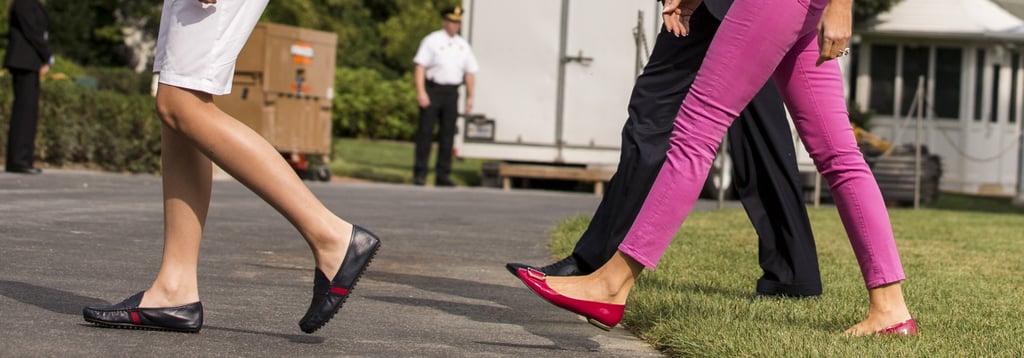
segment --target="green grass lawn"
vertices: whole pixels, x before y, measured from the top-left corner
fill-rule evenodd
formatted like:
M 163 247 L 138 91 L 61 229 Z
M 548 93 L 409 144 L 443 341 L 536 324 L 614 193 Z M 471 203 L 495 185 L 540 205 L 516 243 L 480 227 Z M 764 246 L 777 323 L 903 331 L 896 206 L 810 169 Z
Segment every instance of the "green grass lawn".
M 347 138 L 335 138 L 333 145 L 333 158 L 330 165 L 333 175 L 351 177 L 382 182 L 405 183 L 412 183 L 413 179 L 412 169 L 414 158 L 414 144 L 409 142 L 366 140 Z M 480 184 L 480 161 L 472 159 L 461 160 L 456 158 L 453 162 L 451 177 L 457 184 L 474 186 Z M 428 186 L 434 182 L 433 170 L 436 157 L 436 142 L 430 156 L 430 166 L 431 172 L 427 179 Z
M 813 356 L 840 357 L 1024 357 L 1024 234 L 1024 209 L 1010 206 L 1008 200 L 945 195 L 935 205 L 921 210 L 893 209 L 890 214 L 907 278 L 904 282 L 905 296 L 922 333 L 920 337 L 843 337 L 841 332 L 867 315 L 867 296 L 859 269 L 835 208 L 810 209 L 822 273 L 824 296 L 812 299 L 751 299 L 756 279 L 762 274 L 757 264 L 757 240 L 743 209 L 693 213 L 685 223 L 655 271 L 644 272 L 629 300 L 623 323 L 640 336 L 674 356 L 737 357 Z M 559 224 L 553 231 L 551 246 L 555 257 L 567 256 L 590 219 L 576 216 Z

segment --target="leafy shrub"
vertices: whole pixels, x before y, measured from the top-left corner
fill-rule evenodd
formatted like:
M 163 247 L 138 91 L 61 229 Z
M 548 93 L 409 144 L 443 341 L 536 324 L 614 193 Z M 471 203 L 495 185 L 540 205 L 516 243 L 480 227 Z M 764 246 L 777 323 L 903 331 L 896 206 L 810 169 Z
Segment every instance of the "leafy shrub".
M 385 80 L 381 74 L 374 70 L 363 68 L 348 68 L 342 67 L 337 69 L 335 76 L 335 89 L 336 95 L 333 101 L 333 127 L 335 136 L 380 139 L 407 140 L 412 138 L 415 132 L 418 109 L 415 96 L 415 88 L 411 75 L 396 80 Z
M 58 65 L 42 84 L 41 102 L 36 152 L 36 159 L 54 166 L 80 164 L 112 171 L 124 171 L 136 173 L 154 173 L 159 171 L 160 157 L 160 122 L 154 110 L 153 98 L 148 94 L 151 78 L 149 73 L 137 74 L 127 69 L 115 68 L 83 68 L 66 61 L 58 61 Z M 414 136 L 418 111 L 415 96 L 415 90 L 411 75 L 388 81 L 377 71 L 371 69 L 338 68 L 336 75 L 333 121 L 335 136 L 379 139 L 408 140 Z M 13 96 L 9 77 L 0 71 L 0 156 L 6 149 L 6 137 Z M 96 88 L 84 87 L 69 79 L 96 78 Z
M 152 96 L 136 94 L 123 94 L 118 92 L 85 88 L 67 80 L 47 80 L 42 83 L 41 101 L 36 149 L 36 159 L 51 165 L 83 164 L 111 171 L 124 171 L 136 173 L 153 173 L 159 171 L 160 144 L 160 122 L 155 111 Z M 13 97 L 9 75 L 0 79 L 0 130 L 3 134 L 0 151 L 6 151 L 6 137 Z
M 104 90 L 109 90 L 126 94 L 140 94 L 147 95 L 151 93 L 153 73 L 148 70 L 138 74 L 128 67 L 89 67 L 84 69 L 85 75 L 96 79 L 97 89 Z

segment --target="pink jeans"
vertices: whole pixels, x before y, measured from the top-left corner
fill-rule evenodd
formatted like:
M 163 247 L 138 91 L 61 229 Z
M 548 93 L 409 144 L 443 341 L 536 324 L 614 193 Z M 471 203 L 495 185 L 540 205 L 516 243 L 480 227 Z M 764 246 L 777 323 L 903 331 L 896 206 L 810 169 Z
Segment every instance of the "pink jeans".
M 648 268 L 653 269 L 697 200 L 718 146 L 732 121 L 770 76 L 774 78 L 806 148 L 820 173 L 827 180 L 868 289 L 905 279 L 896 247 L 888 215 L 878 186 L 855 141 L 844 99 L 841 74 L 836 61 L 828 61 L 818 67 L 817 23 L 828 0 L 736 0 L 720 27 L 691 89 L 678 111 L 667 157 L 638 216 L 619 249 Z

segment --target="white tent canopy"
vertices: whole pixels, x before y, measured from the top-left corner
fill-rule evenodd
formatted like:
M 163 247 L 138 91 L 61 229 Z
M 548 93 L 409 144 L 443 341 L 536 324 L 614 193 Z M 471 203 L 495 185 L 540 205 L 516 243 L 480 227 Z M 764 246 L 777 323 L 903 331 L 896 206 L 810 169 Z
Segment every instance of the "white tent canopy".
M 1024 32 L 1018 32 L 1024 25 L 1023 21 L 995 3 L 988 0 L 901 0 L 889 11 L 879 15 L 859 31 L 865 34 L 894 35 L 933 38 L 977 38 L 981 37 L 1018 38 L 1024 41 Z

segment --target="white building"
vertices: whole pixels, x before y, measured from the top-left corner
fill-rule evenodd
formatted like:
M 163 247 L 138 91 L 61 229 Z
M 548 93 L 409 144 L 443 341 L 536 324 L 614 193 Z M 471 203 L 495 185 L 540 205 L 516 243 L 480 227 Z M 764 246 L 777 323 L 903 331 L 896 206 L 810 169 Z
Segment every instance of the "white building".
M 1016 193 L 1021 176 L 1021 124 L 1024 111 L 1024 67 L 1021 54 L 1024 49 L 1024 21 L 1009 10 L 1024 13 L 1024 0 L 1004 0 L 999 4 L 986 0 L 902 0 L 887 12 L 854 31 L 859 40 L 850 67 L 850 93 L 860 110 L 873 112 L 870 131 L 897 144 L 914 143 L 915 127 L 912 119 L 908 118 L 920 77 L 924 79 L 924 125 L 923 142 L 932 152 L 941 156 L 943 165 L 942 190 L 979 194 L 1008 196 Z

